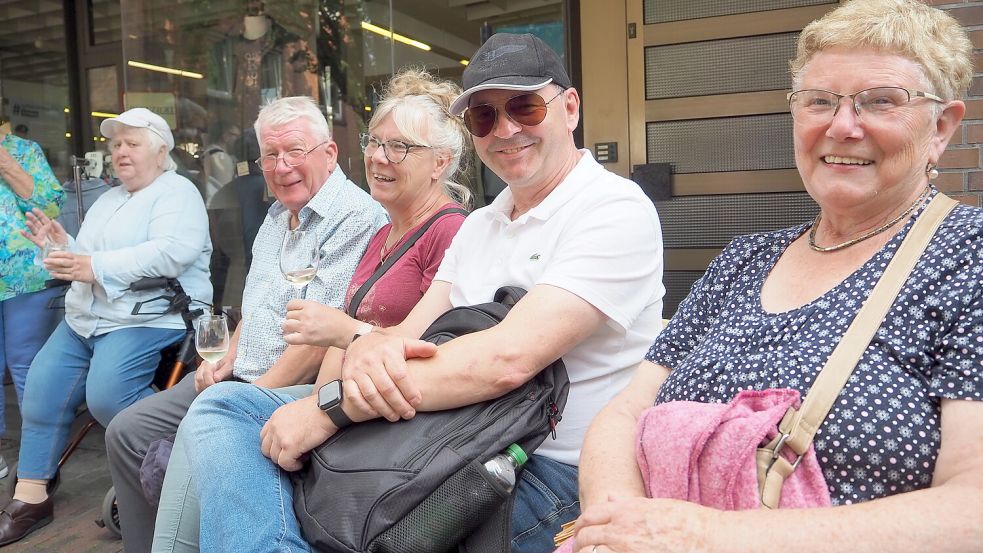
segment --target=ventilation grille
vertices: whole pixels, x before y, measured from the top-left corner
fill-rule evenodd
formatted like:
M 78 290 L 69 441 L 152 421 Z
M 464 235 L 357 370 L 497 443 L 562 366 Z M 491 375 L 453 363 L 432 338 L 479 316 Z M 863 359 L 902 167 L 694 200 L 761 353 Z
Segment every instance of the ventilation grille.
M 744 38 L 717 40 L 645 48 L 646 100 L 784 89 L 791 88 L 791 79 L 788 68 L 788 60 L 794 57 L 798 33 L 784 33 Z
M 657 0 L 644 0 L 644 23 L 649 24 L 670 22 L 738 14 L 826 4 L 836 4 L 836 1 L 828 0 Z
M 647 163 L 672 163 L 674 174 L 794 168 L 794 161 L 791 114 L 783 113 L 730 118 L 719 118 L 692 120 L 652 122 L 647 123 Z
M 656 203 L 663 230 L 663 240 L 666 248 L 720 248 L 726 245 L 736 236 L 776 230 L 801 224 L 813 219 L 818 212 L 818 207 L 806 192 L 775 193 L 692 196 L 682 196 Z

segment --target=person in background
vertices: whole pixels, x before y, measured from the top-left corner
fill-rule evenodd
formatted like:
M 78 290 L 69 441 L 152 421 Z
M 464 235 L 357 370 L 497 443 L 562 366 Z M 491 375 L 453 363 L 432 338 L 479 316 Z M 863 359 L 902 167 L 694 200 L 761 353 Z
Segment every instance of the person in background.
M 162 348 L 182 339 L 186 331 L 180 314 L 149 316 L 130 313 L 135 303 L 153 298 L 159 291 L 130 292 L 129 285 L 144 277 L 176 277 L 192 298 L 208 303 L 212 292 L 207 266 L 211 248 L 204 205 L 193 183 L 176 174 L 169 152 L 175 146 L 169 127 L 163 118 L 144 108 L 135 108 L 103 121 L 99 129 L 110 142 L 113 164 L 122 186 L 107 191 L 91 206 L 75 240 L 39 208 L 27 215 L 28 230 L 22 234 L 41 249 L 49 242 L 64 244 L 68 250 L 48 252 L 43 265 L 54 278 L 73 282 L 65 300 L 65 320 L 61 322 L 36 356 L 29 371 L 23 400 L 21 446 L 13 499 L 0 511 L 0 545 L 14 543 L 53 519 L 53 494 L 57 481 L 57 465 L 78 407 L 84 402 L 96 421 L 106 426 L 120 410 L 154 393 L 151 386 Z
M 636 458 L 636 421 L 648 406 L 672 402 L 727 403 L 742 390 L 792 388 L 804 396 L 928 201 L 940 192 L 930 183 L 945 148 L 967 110 L 962 100 L 973 77 L 972 45 L 960 23 L 942 11 L 913 0 L 851 0 L 806 27 L 800 34 L 790 97 L 796 164 L 806 189 L 822 210 L 815 220 L 789 229 L 736 238 L 711 264 L 647 354 L 629 386 L 601 411 L 589 430 L 581 458 L 581 500 L 584 511 L 576 527 L 574 550 L 580 553 L 687 551 L 739 553 L 769 549 L 802 552 L 890 551 L 895 552 L 980 552 L 983 540 L 983 209 L 961 205 L 949 214 L 919 260 L 815 436 L 814 446 L 832 508 L 722 511 L 679 500 L 647 498 Z
M 49 302 L 60 294 L 60 288 L 45 289 L 45 281 L 51 277 L 39 262 L 38 248 L 21 233 L 28 229 L 26 214 L 37 208 L 51 218 L 58 216 L 63 200 L 63 192 L 39 145 L 9 132 L 9 124 L 0 129 L 0 381 L 5 371 L 9 370 L 14 385 L 18 403 L 22 404 L 25 385 L 30 364 L 58 322 L 61 311 L 49 308 Z M 5 435 L 4 396 L 0 393 L 0 436 Z M 0 454 L 0 478 L 7 476 L 9 469 L 5 459 Z
M 212 125 L 213 131 L 208 136 L 211 141 L 203 150 L 199 158 L 202 167 L 201 188 L 209 214 L 210 232 L 213 248 L 210 270 L 213 282 L 215 303 L 224 306 L 226 283 L 232 260 L 239 262 L 244 253 L 239 251 L 241 241 L 237 233 L 228 232 L 238 226 L 237 218 L 239 214 L 238 197 L 235 190 L 226 186 L 235 178 L 237 161 L 232 149 L 241 136 L 240 128 L 234 124 L 225 124 L 220 121 Z
M 201 155 L 203 171 L 203 185 L 206 207 L 212 209 L 211 202 L 216 193 L 235 178 L 236 158 L 233 154 L 233 146 L 240 139 L 241 133 L 239 127 L 234 124 L 225 125 L 217 123 L 213 126 L 215 130 L 211 135 L 216 135 L 216 139 L 206 146 Z
M 242 152 L 245 156 L 245 160 L 238 163 L 236 167 L 236 176 L 231 185 L 238 195 L 240 219 L 242 227 L 245 269 L 247 274 L 252 262 L 252 252 L 255 239 L 261 225 L 271 204 L 266 198 L 267 186 L 261 169 L 255 160 L 260 157 L 260 149 L 254 128 L 249 128 L 244 131 L 240 139 L 240 147 L 237 151 Z

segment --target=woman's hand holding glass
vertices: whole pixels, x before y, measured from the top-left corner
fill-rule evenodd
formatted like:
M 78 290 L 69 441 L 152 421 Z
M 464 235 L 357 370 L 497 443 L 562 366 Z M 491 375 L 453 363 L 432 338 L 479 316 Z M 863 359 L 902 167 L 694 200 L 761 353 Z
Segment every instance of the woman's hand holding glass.
M 50 218 L 39 209 L 35 208 L 25 214 L 28 230 L 21 231 L 22 235 L 44 251 L 46 258 L 50 247 L 52 251 L 66 251 L 70 241 L 70 237 L 59 222 Z
M 313 345 L 323 347 L 334 347 L 345 348 L 362 323 L 350 317 L 340 310 L 309 300 L 291 300 L 287 305 L 287 312 L 282 328 L 285 342 L 292 345 Z
M 36 208 L 25 214 L 28 230 L 21 231 L 23 235 L 42 250 L 42 264 L 54 279 L 92 283 L 95 279 L 92 269 L 90 256 L 69 252 L 70 238 L 60 223 L 51 219 L 40 210 Z

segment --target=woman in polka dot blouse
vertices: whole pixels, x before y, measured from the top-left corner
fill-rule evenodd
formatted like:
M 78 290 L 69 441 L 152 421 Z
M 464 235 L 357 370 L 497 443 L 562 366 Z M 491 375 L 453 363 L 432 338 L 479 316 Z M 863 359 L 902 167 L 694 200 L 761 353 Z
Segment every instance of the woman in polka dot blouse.
M 576 552 L 759 551 L 762 547 L 796 551 L 983 551 L 983 317 L 983 210 L 960 205 L 949 215 L 923 255 L 818 432 L 814 444 L 833 505 L 826 509 L 723 512 L 681 501 L 645 498 L 634 450 L 636 420 L 651 404 L 675 401 L 728 402 L 742 389 L 792 388 L 804 395 L 929 199 L 939 192 L 930 183 L 939 159 L 967 109 L 961 100 L 972 78 L 971 44 L 959 23 L 941 11 L 913 0 L 852 0 L 803 30 L 792 66 L 794 92 L 789 95 L 797 167 L 806 189 L 822 210 L 816 220 L 790 229 L 736 238 L 711 264 L 638 368 L 632 383 L 597 416 L 588 434 L 579 466 L 583 514 L 575 534 Z

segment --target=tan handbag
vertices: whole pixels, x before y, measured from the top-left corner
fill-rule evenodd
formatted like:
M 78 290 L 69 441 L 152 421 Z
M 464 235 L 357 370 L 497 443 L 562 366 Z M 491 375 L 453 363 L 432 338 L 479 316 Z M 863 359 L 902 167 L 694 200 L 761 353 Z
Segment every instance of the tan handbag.
M 757 450 L 758 485 L 762 507 L 772 509 L 778 506 L 784 480 L 790 476 L 811 446 L 816 433 L 877 330 L 920 257 L 942 222 L 958 203 L 940 192 L 931 201 L 905 238 L 861 309 L 819 373 L 809 393 L 798 409 L 790 408 L 778 425 L 779 433 L 771 442 Z

